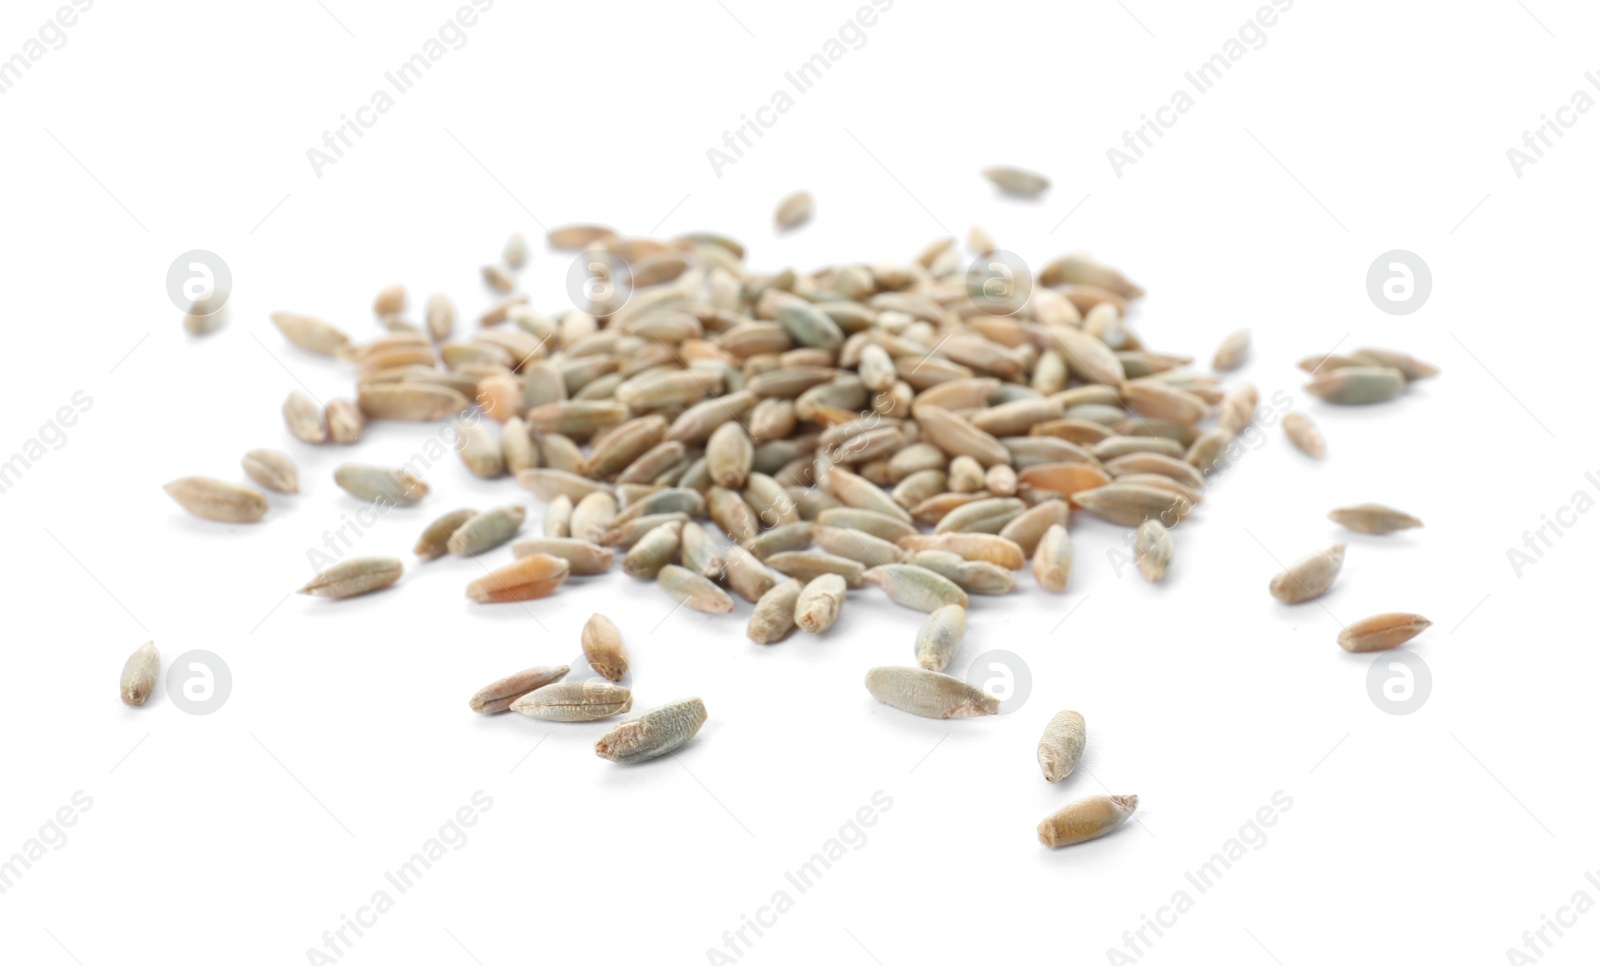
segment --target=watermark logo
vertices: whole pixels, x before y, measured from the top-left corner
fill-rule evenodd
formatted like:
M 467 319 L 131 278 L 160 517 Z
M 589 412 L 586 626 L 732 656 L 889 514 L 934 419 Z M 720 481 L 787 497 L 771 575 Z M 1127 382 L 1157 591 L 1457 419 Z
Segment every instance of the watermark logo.
M 870 6 L 864 3 L 806 60 L 782 75 L 785 85 L 773 89 L 766 102 L 749 113 L 741 113 L 738 125 L 724 131 L 720 146 L 707 147 L 706 156 L 714 175 L 721 179 L 725 168 L 735 165 L 786 114 L 830 72 L 832 68 L 851 52 L 861 50 L 870 40 L 867 31 L 877 23 L 880 16 L 892 8 L 896 0 L 870 0 Z
M 610 717 L 617 713 L 616 708 L 619 696 L 627 693 L 620 686 L 596 674 L 595 676 L 570 681 L 580 685 L 580 696 L 564 695 L 562 701 L 572 703 L 566 709 L 572 716 L 561 720 L 576 721 L 597 720 Z M 589 667 L 588 657 L 580 655 L 569 667 Z
M 999 714 L 1010 714 L 1020 709 L 1031 694 L 1032 681 L 1030 668 L 1020 656 L 1012 652 L 998 649 L 986 652 L 976 657 L 966 671 L 965 680 L 970 684 L 992 695 L 999 700 Z
M 77 24 L 80 15 L 91 8 L 94 0 L 71 0 L 71 6 L 60 4 L 52 18 L 45 21 L 37 30 L 34 36 L 26 38 L 17 52 L 8 54 L 0 51 L 0 95 L 6 94 L 41 60 L 50 52 L 59 51 L 67 45 L 69 38 L 67 31 Z
M 570 265 L 566 275 L 566 287 L 573 305 L 597 317 L 612 315 L 623 307 L 631 297 L 633 289 L 633 276 L 627 261 L 614 253 L 601 249 L 590 249 L 579 254 Z
M 383 871 L 381 884 L 370 893 L 366 902 L 350 913 L 341 913 L 338 924 L 322 931 L 319 946 L 308 946 L 305 951 L 306 962 L 315 966 L 330 966 L 344 958 L 369 929 L 375 928 L 396 905 L 399 898 L 413 890 L 449 853 L 462 851 L 472 838 L 469 832 L 494 805 L 494 800 L 486 791 L 479 789 L 458 808 L 404 862 Z
M 1507 159 L 1515 176 L 1520 180 L 1524 175 L 1524 169 L 1545 158 L 1547 152 L 1596 105 L 1595 96 L 1588 90 L 1580 87 L 1571 94 L 1568 102 L 1549 113 L 1541 113 L 1539 125 L 1524 131 L 1520 147 L 1514 145 L 1506 150 Z M 1600 73 L 1589 71 L 1583 76 L 1591 87 L 1600 90 Z
M 1370 664 L 1366 679 L 1368 693 L 1374 705 L 1387 714 L 1399 716 L 1410 714 L 1423 706 L 1430 695 L 1432 681 L 1430 668 L 1418 654 L 1409 650 L 1380 653 Z
M 1141 913 L 1138 922 L 1121 932 L 1121 946 L 1108 946 L 1105 951 L 1107 963 L 1117 966 L 1130 966 L 1141 961 L 1170 930 L 1177 926 L 1185 915 L 1194 909 L 1199 898 L 1216 888 L 1226 875 L 1251 853 L 1261 851 L 1270 842 L 1269 830 L 1294 806 L 1294 799 L 1284 790 L 1278 789 L 1205 861 L 1183 872 L 1183 883 L 1171 893 L 1167 901 L 1149 913 Z
M 1016 314 L 1027 304 L 1033 290 L 1033 275 L 1025 261 L 1013 252 L 996 250 L 979 257 L 971 264 L 966 275 L 966 290 L 972 305 L 983 313 L 996 316 L 1008 316 Z
M 225 307 L 231 292 L 231 272 L 226 262 L 216 253 L 205 250 L 192 250 L 177 257 L 169 268 L 166 279 L 167 292 L 174 305 L 181 311 L 192 315 L 205 316 L 215 315 Z
M 494 0 L 470 0 L 471 6 L 462 3 L 446 21 L 402 62 L 382 75 L 385 85 L 372 91 L 367 102 L 340 116 L 339 123 L 330 129 L 325 129 L 320 146 L 307 147 L 306 156 L 314 175 L 321 180 L 325 169 L 344 159 L 360 139 L 399 103 L 398 98 L 406 95 L 451 52 L 461 50 L 469 41 L 468 30 L 477 24 L 481 16 L 493 6 Z
M 1539 926 L 1522 931 L 1520 948 L 1511 945 L 1506 948 L 1507 962 L 1514 966 L 1531 966 L 1544 958 L 1566 934 L 1566 930 L 1571 929 L 1583 921 L 1582 917 L 1596 908 L 1597 901 L 1587 888 L 1578 888 L 1571 893 L 1566 903 L 1555 909 L 1554 913 L 1541 913 Z M 1595 871 L 1586 871 L 1583 876 L 1586 886 L 1600 891 L 1600 875 Z
M 35 435 L 23 441 L 18 450 L 8 457 L 0 451 L 0 494 L 5 494 L 14 488 L 31 467 L 44 458 L 49 452 L 62 449 L 69 441 L 67 429 L 75 425 L 81 415 L 93 407 L 94 401 L 84 390 L 78 390 L 69 399 L 70 405 L 59 406 L 53 417 L 39 427 Z
M 207 650 L 191 650 L 177 657 L 170 666 L 166 680 L 168 697 L 176 707 L 190 715 L 207 715 L 221 708 L 231 693 L 231 670 L 221 656 Z
M 870 841 L 869 831 L 894 804 L 892 796 L 880 788 L 850 815 L 844 823 L 803 862 L 784 870 L 781 883 L 768 896 L 766 902 L 749 913 L 741 913 L 739 921 L 721 934 L 721 944 L 706 947 L 706 962 L 710 964 L 733 964 L 742 960 L 768 931 L 780 924 L 782 917 L 794 908 L 798 900 L 812 890 L 852 852 L 861 851 Z
M 13 889 L 30 870 L 52 852 L 61 851 L 70 840 L 66 830 L 76 824 L 81 816 L 93 806 L 94 800 L 84 790 L 76 790 L 67 803 L 61 806 L 15 851 L 8 856 L 0 851 L 0 895 L 4 895 Z
M 1565 536 L 1596 504 L 1596 496 L 1587 490 L 1575 490 L 1569 501 L 1551 513 L 1541 515 L 1541 525 L 1535 529 L 1524 531 L 1522 547 L 1512 546 L 1507 548 L 1506 555 L 1516 577 L 1521 580 L 1527 569 L 1542 560 L 1546 553 L 1554 548 L 1556 540 Z M 1585 474 L 1585 483 L 1600 495 L 1600 473 L 1592 471 Z
M 1205 60 L 1183 74 L 1184 84 L 1174 89 L 1167 102 L 1140 116 L 1139 124 L 1124 130 L 1120 145 L 1114 144 L 1106 148 L 1106 156 L 1116 178 L 1122 179 L 1125 169 L 1135 165 L 1152 151 L 1158 141 L 1199 103 L 1199 99 L 1213 90 L 1250 52 L 1261 50 L 1269 42 L 1268 32 L 1293 5 L 1295 0 L 1270 0 L 1271 5 L 1263 4 Z
M 371 531 L 386 514 L 400 504 L 381 493 L 373 501 L 362 506 L 352 514 L 340 513 L 340 527 L 327 529 L 322 532 L 322 545 L 307 546 L 306 556 L 312 572 L 317 573 L 341 560 L 354 549 L 358 541 Z M 466 443 L 465 430 L 477 424 L 483 417 L 483 410 L 475 407 L 453 421 L 445 423 L 425 440 L 424 444 L 399 466 L 399 472 L 419 479 L 433 466 L 453 450 L 459 452 Z M 406 482 L 408 492 L 412 484 Z
M 1366 278 L 1368 294 L 1375 306 L 1391 315 L 1405 315 L 1419 310 L 1431 294 L 1431 272 L 1426 262 L 1417 254 L 1404 250 L 1392 250 L 1377 257 L 1369 268 Z
M 1259 452 L 1273 441 L 1267 431 L 1275 427 L 1293 406 L 1293 399 L 1285 389 L 1273 392 L 1267 401 L 1256 408 L 1251 418 L 1207 465 L 1196 467 L 1202 470 L 1204 477 L 1200 491 L 1204 495 L 1224 471 L 1234 466 L 1248 453 Z M 1114 576 L 1120 580 L 1128 569 L 1137 565 L 1136 543 L 1138 528 L 1121 528 L 1120 539 L 1106 550 L 1106 559 L 1110 562 Z M 1182 522 L 1182 517 L 1169 509 L 1159 516 L 1158 522 L 1170 529 Z

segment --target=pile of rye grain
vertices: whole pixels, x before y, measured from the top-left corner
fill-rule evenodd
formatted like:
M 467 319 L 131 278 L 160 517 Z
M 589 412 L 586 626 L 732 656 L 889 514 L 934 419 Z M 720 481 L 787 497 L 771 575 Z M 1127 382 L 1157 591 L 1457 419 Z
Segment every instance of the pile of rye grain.
M 517 235 L 482 276 L 499 300 L 460 336 L 453 302 L 435 294 L 414 323 L 403 286 L 384 288 L 373 307 L 387 334 L 361 343 L 316 316 L 282 312 L 271 320 L 298 349 L 347 361 L 356 372 L 355 397 L 322 403 L 297 390 L 282 407 L 290 433 L 307 444 L 356 444 L 368 419 L 453 420 L 456 446 L 468 470 L 483 478 L 510 477 L 545 504 L 539 535 L 522 539 L 523 505 L 449 512 L 424 529 L 414 550 L 419 559 L 488 553 L 509 542 L 515 559 L 467 585 L 466 596 L 486 604 L 552 595 L 566 579 L 608 573 L 618 552 L 629 577 L 652 581 L 680 605 L 715 614 L 733 611 L 733 594 L 753 603 L 747 634 L 760 645 L 832 628 L 851 591 L 872 583 L 896 603 L 929 613 L 913 642 L 914 665 L 872 668 L 865 685 L 878 701 L 920 716 L 954 718 L 997 714 L 995 695 L 944 672 L 963 643 L 969 595 L 1007 595 L 1028 563 L 1041 590 L 1065 592 L 1073 569 L 1069 522 L 1081 511 L 1133 529 L 1138 571 L 1159 582 L 1175 552 L 1171 530 L 1200 505 L 1210 477 L 1233 459 L 1235 438 L 1256 416 L 1256 388 L 1191 368 L 1191 357 L 1149 349 L 1128 325 L 1129 306 L 1145 293 L 1119 270 L 1077 254 L 1051 259 L 1030 279 L 988 261 L 996 246 L 975 227 L 964 256 L 950 237 L 931 244 L 912 260 L 762 273 L 746 268 L 744 246 L 720 234 L 696 233 L 665 240 L 622 236 L 603 226 L 571 225 L 548 232 L 551 249 L 589 253 L 591 302 L 556 316 L 539 313 L 516 288 L 529 246 Z M 562 681 L 568 667 L 532 667 L 486 686 L 470 700 L 475 712 L 515 711 L 549 721 L 590 721 L 629 711 L 628 655 L 615 625 L 596 614 L 583 631 L 584 656 L 604 680 Z M 1300 362 L 1315 378 L 1306 391 L 1335 405 L 1383 402 L 1438 370 L 1398 351 L 1364 349 Z M 599 740 L 596 753 L 613 761 L 643 761 L 684 745 L 705 721 L 705 705 L 690 697 L 629 720 Z M 207 477 L 185 477 L 166 487 L 180 506 L 206 519 L 254 523 L 269 507 L 260 491 Z M 1134 812 L 1137 796 L 1097 796 L 1072 803 L 1039 825 L 1041 842 L 1062 846 L 1110 832 Z M 396 557 L 362 557 L 333 564 L 300 592 L 339 599 L 393 585 L 405 569 Z M 334 479 L 358 499 L 408 506 L 427 496 L 429 485 L 402 469 L 345 463 Z M 1082 716 L 1062 710 L 1047 724 L 1037 752 L 1045 778 L 1056 783 L 1072 773 L 1087 739 Z M 1331 586 L 1345 554 L 1340 544 L 1288 567 L 1269 588 L 1284 603 L 1310 601 Z M 1351 652 L 1396 647 L 1428 626 L 1417 615 L 1384 614 L 1347 626 L 1338 642 Z M 243 460 L 247 476 L 272 491 L 298 492 L 296 463 L 283 452 L 253 449 Z M 1405 512 L 1363 503 L 1330 514 L 1349 529 L 1380 534 L 1421 524 Z M 123 700 L 141 705 L 160 669 L 153 645 L 131 657 L 123 676 Z M 1292 411 L 1282 421 L 1291 443 L 1319 459 L 1326 443 L 1307 415 Z M 1217 373 L 1237 369 L 1250 352 L 1248 329 L 1227 337 L 1211 362 Z M 798 192 L 778 205 L 777 226 L 790 231 L 812 217 L 812 197 Z M 1039 190 L 1038 182 L 1001 171 L 990 177 L 1008 191 Z

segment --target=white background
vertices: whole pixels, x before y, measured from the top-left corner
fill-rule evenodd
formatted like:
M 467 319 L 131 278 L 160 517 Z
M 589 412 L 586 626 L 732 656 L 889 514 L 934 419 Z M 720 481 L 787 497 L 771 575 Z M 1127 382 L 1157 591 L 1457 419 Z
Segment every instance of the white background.
M 1143 160 L 1115 175 L 1105 153 L 1248 20 L 1253 2 L 899 3 L 737 163 L 715 175 L 705 153 L 839 30 L 855 3 L 514 4 L 503 0 L 339 162 L 315 176 L 305 154 L 440 28 L 454 4 L 295 0 L 270 6 L 96 3 L 0 101 L 0 256 L 8 343 L 0 453 L 18 452 L 79 389 L 94 405 L 0 500 L 7 550 L 0 858 L 19 848 L 81 789 L 94 804 L 0 900 L 0 937 L 15 963 L 300 963 L 479 789 L 494 801 L 475 826 L 341 961 L 500 965 L 532 961 L 699 963 L 880 789 L 894 805 L 743 957 L 750 963 L 1097 962 L 1183 887 L 1196 901 L 1143 958 L 1164 963 L 1494 963 L 1582 889 L 1598 900 L 1592 749 L 1594 524 L 1584 518 L 1519 578 L 1506 552 L 1593 483 L 1593 175 L 1600 118 L 1588 114 L 1519 179 L 1505 151 L 1588 82 L 1600 21 L 1575 2 L 1296 3 Z M 742 237 L 757 269 L 910 258 L 929 240 L 979 224 L 1032 263 L 1086 247 L 1150 289 L 1133 322 L 1153 347 L 1207 358 L 1224 333 L 1248 324 L 1257 346 L 1243 377 L 1308 409 L 1330 441 L 1324 464 L 1301 458 L 1273 427 L 1180 530 L 1169 580 L 1154 587 L 1107 559 L 1124 532 L 1086 518 L 1073 524 L 1079 562 L 1068 594 L 977 599 L 959 664 L 999 647 L 1030 663 L 1034 693 L 1015 715 L 947 723 L 879 706 L 860 685 L 867 667 L 909 661 L 918 615 L 860 591 L 832 633 L 759 648 L 743 637 L 749 604 L 721 618 L 691 613 L 617 572 L 526 607 L 472 605 L 461 594 L 480 564 L 451 558 L 412 568 L 393 591 L 336 604 L 287 594 L 310 575 L 305 551 L 358 506 L 330 480 L 339 461 L 402 462 L 434 428 L 376 425 L 357 449 L 310 449 L 286 435 L 278 405 L 300 381 L 322 398 L 352 394 L 352 373 L 289 347 L 266 320 L 278 308 L 316 313 L 371 338 L 371 295 L 389 281 L 452 294 L 469 318 L 489 302 L 476 271 L 515 229 L 537 241 L 525 283 L 540 308 L 562 310 L 567 256 L 544 248 L 541 227 L 582 220 L 665 236 L 703 227 Z M 577 663 L 579 627 L 597 609 L 614 616 L 631 646 L 637 706 L 700 694 L 711 720 L 683 753 L 634 769 L 599 761 L 590 745 L 607 727 L 472 716 L 465 699 L 484 682 L 529 664 Z M 1390 405 L 1350 411 L 1307 400 L 1294 359 L 1339 345 L 1404 348 L 1445 369 Z M 1367 696 L 1368 659 L 1336 648 L 1338 624 L 1384 610 L 1420 611 L 1435 622 L 1410 648 L 1432 668 L 1433 694 L 1415 714 L 1386 715 Z M 181 513 L 160 484 L 193 473 L 240 480 L 239 455 L 261 445 L 294 453 L 304 485 L 253 528 L 209 524 Z M 114 698 L 122 660 L 149 637 L 168 660 L 195 647 L 224 656 L 235 687 L 216 714 L 187 716 L 162 692 L 136 710 Z M 357 552 L 403 556 L 434 515 L 527 497 L 508 482 L 478 482 L 452 456 L 429 473 L 430 498 L 382 518 Z M 163 284 L 171 261 L 193 248 L 222 255 L 235 279 L 228 325 L 211 338 L 187 337 Z M 1138 793 L 1140 821 L 1089 845 L 1049 852 L 1034 840 L 1036 822 L 1075 796 Z M 1265 593 L 1278 564 L 1340 538 L 1351 544 L 1343 576 L 1323 603 L 1286 609 Z M 1364 287 L 1369 263 L 1391 248 L 1415 251 L 1432 266 L 1432 298 L 1407 317 L 1380 313 Z M 1032 752 L 1045 720 L 1065 706 L 1088 718 L 1086 765 L 1061 788 L 1042 782 Z M 1184 881 L 1281 789 L 1294 800 L 1266 838 L 1203 896 Z M 1364 499 L 1414 510 L 1427 527 L 1385 539 L 1338 534 L 1326 510 Z M 1001 199 L 976 169 L 1002 161 L 1047 172 L 1055 187 L 1035 204 Z M 55 8 L 21 0 L 0 10 L 0 56 L 18 52 Z M 1544 959 L 1589 962 L 1600 948 L 1600 918 L 1589 912 Z M 771 208 L 800 186 L 818 197 L 814 223 L 777 238 Z

